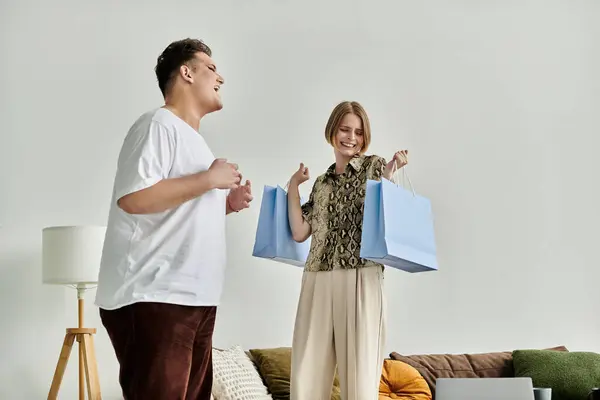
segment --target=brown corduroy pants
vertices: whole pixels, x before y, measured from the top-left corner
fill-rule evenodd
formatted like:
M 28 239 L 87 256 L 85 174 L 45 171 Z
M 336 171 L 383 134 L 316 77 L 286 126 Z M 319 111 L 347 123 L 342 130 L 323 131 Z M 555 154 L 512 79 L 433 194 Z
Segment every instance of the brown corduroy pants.
M 120 366 L 119 379 L 125 400 L 210 400 L 213 376 L 212 363 L 212 339 L 216 315 L 216 307 L 194 307 L 152 302 L 129 305 L 115 310 L 100 309 L 100 317 L 113 345 Z

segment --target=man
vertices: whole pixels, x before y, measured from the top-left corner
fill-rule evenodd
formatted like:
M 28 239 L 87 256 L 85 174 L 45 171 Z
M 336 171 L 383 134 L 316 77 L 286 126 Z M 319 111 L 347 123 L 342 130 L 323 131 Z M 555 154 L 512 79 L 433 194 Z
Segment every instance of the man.
M 250 181 L 241 185 L 241 175 L 236 166 L 222 159 L 216 159 L 198 130 L 202 117 L 223 107 L 219 92 L 224 80 L 217 72 L 209 47 L 199 40 L 185 39 L 170 44 L 158 58 L 155 70 L 159 87 L 165 99 L 165 105 L 142 115 L 131 127 L 124 141 L 119 157 L 99 277 L 96 302 L 100 309 L 101 320 L 107 330 L 120 365 L 119 380 L 126 400 L 210 400 L 212 384 L 212 339 L 216 310 L 221 295 L 226 257 L 225 215 L 247 208 L 252 200 Z

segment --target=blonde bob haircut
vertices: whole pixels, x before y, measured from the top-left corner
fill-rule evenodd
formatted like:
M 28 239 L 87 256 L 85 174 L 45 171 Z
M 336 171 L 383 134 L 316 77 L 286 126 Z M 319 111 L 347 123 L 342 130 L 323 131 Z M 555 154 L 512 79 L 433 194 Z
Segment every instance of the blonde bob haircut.
M 347 114 L 353 114 L 357 116 L 361 119 L 363 127 L 363 136 L 364 144 L 360 151 L 360 154 L 364 154 L 367 150 L 371 142 L 371 132 L 369 119 L 365 110 L 358 102 L 352 101 L 345 101 L 338 104 L 333 110 L 326 125 L 325 132 L 325 137 L 328 143 L 333 146 L 334 144 L 334 140 L 343 118 Z

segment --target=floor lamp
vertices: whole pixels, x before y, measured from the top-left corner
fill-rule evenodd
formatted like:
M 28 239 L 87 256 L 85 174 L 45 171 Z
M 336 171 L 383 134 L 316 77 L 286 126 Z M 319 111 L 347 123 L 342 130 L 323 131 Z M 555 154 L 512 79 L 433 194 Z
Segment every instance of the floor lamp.
M 87 380 L 87 391 L 89 400 L 101 400 L 101 395 L 93 337 L 96 332 L 95 328 L 83 328 L 84 292 L 96 286 L 106 227 L 95 226 L 58 226 L 42 229 L 42 235 L 43 249 L 42 253 L 43 275 L 43 283 L 68 286 L 77 290 L 78 308 L 78 328 L 66 328 L 66 333 L 48 396 L 48 400 L 56 400 L 75 339 L 79 344 L 79 399 L 84 400 Z

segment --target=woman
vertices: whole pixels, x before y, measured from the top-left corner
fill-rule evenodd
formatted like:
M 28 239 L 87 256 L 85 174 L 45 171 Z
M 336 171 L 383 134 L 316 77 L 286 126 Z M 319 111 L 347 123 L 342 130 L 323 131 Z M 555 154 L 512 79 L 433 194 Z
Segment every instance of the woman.
M 382 157 L 365 155 L 371 140 L 369 119 L 363 107 L 358 102 L 341 102 L 332 112 L 325 128 L 325 137 L 334 150 L 335 162 L 325 173 L 317 178 L 307 203 L 301 206 L 298 186 L 309 179 L 309 170 L 302 163 L 291 179 L 288 191 L 289 220 L 294 240 L 302 243 L 312 235 L 311 248 L 304 271 L 294 331 L 292 350 L 291 400 L 329 400 L 337 366 L 343 400 L 374 400 L 378 398 L 378 389 L 382 369 L 385 334 L 385 307 L 383 293 L 383 265 L 360 258 L 360 251 L 366 180 L 391 179 L 394 170 L 407 164 L 407 151 L 396 152 L 388 164 Z

